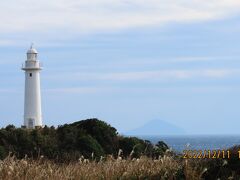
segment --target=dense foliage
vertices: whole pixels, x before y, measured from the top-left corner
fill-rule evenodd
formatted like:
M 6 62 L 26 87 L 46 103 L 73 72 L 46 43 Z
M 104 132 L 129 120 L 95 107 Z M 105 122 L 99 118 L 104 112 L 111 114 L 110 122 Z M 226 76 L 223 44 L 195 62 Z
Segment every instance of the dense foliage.
M 86 158 L 94 158 L 98 159 L 103 156 L 110 154 L 116 157 L 120 152 L 124 156 L 138 157 L 142 155 L 154 156 L 158 156 L 164 153 L 168 149 L 167 145 L 160 141 L 156 146 L 147 141 L 134 137 L 125 137 L 118 135 L 117 130 L 106 123 L 97 119 L 86 119 L 88 120 L 79 121 L 71 124 L 67 124 L 60 126 L 57 128 L 44 126 L 46 127 L 39 129 L 28 129 L 16 128 L 12 125 L 9 125 L 5 128 L 0 129 L 0 158 L 2 159 L 7 156 L 10 152 L 19 158 L 23 158 L 26 156 L 35 158 L 43 155 L 45 158 L 61 161 L 72 160 L 76 160 L 83 156 Z

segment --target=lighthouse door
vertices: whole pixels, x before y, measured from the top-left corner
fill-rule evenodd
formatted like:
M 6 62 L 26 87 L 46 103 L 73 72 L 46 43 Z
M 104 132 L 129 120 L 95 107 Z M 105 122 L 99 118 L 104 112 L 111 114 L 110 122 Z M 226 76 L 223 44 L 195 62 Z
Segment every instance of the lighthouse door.
M 28 121 L 28 128 L 34 128 L 34 119 L 30 118 Z

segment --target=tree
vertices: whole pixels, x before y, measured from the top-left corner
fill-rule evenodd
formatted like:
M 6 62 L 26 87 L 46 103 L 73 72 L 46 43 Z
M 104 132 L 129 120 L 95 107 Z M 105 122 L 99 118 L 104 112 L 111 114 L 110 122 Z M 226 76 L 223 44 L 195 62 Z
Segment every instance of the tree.
M 0 146 L 0 158 L 1 160 L 5 158 L 7 155 L 5 148 L 2 146 Z
M 116 129 L 103 121 L 101 121 L 97 119 L 86 119 L 88 120 L 79 121 L 72 124 L 71 125 L 83 130 L 88 134 L 98 141 L 98 142 L 102 147 L 107 154 L 111 154 L 117 151 L 118 144 L 118 140 L 117 136 L 118 134 Z
M 135 153 L 131 154 L 134 156 L 132 157 L 138 157 L 142 154 L 144 153 L 145 149 L 147 144 L 142 140 L 136 137 L 120 137 L 119 140 L 119 148 L 122 149 L 123 153 L 124 156 L 126 157 L 130 155 L 132 151 L 133 152 Z

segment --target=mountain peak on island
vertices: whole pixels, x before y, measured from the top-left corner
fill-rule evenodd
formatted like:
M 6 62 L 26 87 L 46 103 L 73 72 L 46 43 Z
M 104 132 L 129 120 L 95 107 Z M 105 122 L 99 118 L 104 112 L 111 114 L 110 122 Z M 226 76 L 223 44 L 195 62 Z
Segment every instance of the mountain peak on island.
M 180 135 L 185 134 L 185 132 L 182 128 L 168 122 L 162 120 L 156 119 L 148 122 L 144 125 L 140 127 L 129 131 L 124 134 L 128 135 L 164 135 Z

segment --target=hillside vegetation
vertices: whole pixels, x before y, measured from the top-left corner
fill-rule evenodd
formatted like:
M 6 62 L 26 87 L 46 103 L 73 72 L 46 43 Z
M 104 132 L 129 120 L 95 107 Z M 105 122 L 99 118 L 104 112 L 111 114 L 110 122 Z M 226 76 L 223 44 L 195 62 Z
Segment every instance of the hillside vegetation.
M 28 130 L 30 129 L 15 128 L 12 124 L 0 130 L 0 159 L 5 158 L 10 152 L 18 158 L 23 158 L 27 156 L 32 158 L 36 158 L 42 155 L 46 158 L 61 162 L 78 160 L 82 155 L 86 158 L 90 158 L 93 156 L 97 160 L 104 156 L 112 154 L 115 158 L 118 154 L 120 148 L 126 158 L 130 153 L 134 157 L 138 157 L 141 155 L 145 155 L 153 157 L 157 157 L 165 152 L 168 147 L 164 142 L 159 142 L 156 146 L 150 143 L 150 141 L 144 140 L 134 137 L 128 137 L 120 136 L 115 128 L 104 122 L 97 119 L 87 119 L 70 124 L 66 124 L 55 128 L 46 126 L 40 129 L 36 129 Z

